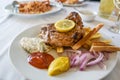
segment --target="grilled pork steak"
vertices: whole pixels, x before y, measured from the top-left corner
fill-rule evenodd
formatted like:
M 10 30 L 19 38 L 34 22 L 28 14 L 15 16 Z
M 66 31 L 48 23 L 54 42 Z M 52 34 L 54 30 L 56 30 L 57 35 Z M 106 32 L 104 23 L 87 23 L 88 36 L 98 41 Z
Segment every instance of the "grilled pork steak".
M 78 41 L 82 38 L 84 34 L 83 25 L 81 18 L 78 13 L 74 12 L 71 12 L 67 18 L 66 16 L 66 19 L 73 20 L 75 23 L 75 27 L 73 29 L 68 32 L 59 32 L 55 29 L 54 24 L 49 24 L 42 28 L 40 33 L 40 37 L 44 39 L 46 43 L 54 47 L 64 47 L 62 46 L 66 47 L 69 47 L 76 43 Z

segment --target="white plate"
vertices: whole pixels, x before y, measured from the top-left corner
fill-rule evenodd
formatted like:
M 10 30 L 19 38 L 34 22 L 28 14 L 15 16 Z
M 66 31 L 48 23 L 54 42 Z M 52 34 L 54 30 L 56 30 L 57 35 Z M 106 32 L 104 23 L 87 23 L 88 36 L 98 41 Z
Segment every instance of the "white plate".
M 25 14 L 17 12 L 14 12 L 14 7 L 13 9 L 12 4 L 9 4 L 4 7 L 4 9 L 7 13 L 19 16 L 30 17 L 40 16 L 49 14 L 54 13 L 60 11 L 63 7 L 63 5 L 59 3 L 54 2 L 50 2 L 51 7 L 52 5 L 52 10 L 42 13 L 38 14 Z M 22 3 L 27 2 L 29 1 L 21 1 Z
M 33 27 L 32 27 L 20 33 L 13 41 L 10 47 L 9 52 L 9 56 L 12 63 L 15 68 L 22 73 L 25 77 L 30 79 L 31 80 L 74 80 L 72 79 L 77 80 L 96 80 L 101 79 L 103 78 L 111 72 L 115 66 L 117 61 L 117 53 L 114 54 L 114 53 L 110 55 L 110 59 L 104 63 L 107 65 L 107 69 L 105 70 L 102 69 L 96 65 L 97 66 L 91 67 L 89 67 L 85 70 L 87 71 L 74 71 L 70 69 L 70 70 L 60 75 L 51 77 L 52 76 L 48 76 L 47 71 L 48 70 L 38 69 L 30 65 L 27 61 L 28 53 L 27 54 L 20 45 L 19 42 L 22 37 L 34 37 L 38 34 L 40 30 L 42 25 L 38 25 Z M 50 52 L 55 56 L 55 52 L 54 51 Z M 107 38 L 107 36 L 103 36 Z
M 74 4 L 71 4 L 63 3 L 63 6 L 74 7 L 78 7 L 86 5 L 86 2 L 83 0 L 79 0 L 79 2 Z

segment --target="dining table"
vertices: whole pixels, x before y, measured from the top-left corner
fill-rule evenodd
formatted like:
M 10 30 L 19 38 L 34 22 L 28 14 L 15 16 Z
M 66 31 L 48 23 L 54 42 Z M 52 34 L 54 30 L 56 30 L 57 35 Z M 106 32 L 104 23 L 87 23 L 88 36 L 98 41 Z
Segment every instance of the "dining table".
M 20 33 L 25 30 L 29 28 L 40 24 L 44 24 L 56 22 L 58 20 L 64 19 L 70 12 L 76 11 L 75 8 L 79 9 L 77 10 L 84 9 L 89 9 L 97 13 L 98 13 L 99 7 L 100 2 L 96 1 L 86 1 L 84 5 L 80 6 L 74 7 L 63 6 L 63 7 L 60 11 L 53 13 L 40 16 L 34 17 L 23 17 L 15 15 L 12 15 L 6 12 L 4 9 L 5 6 L 13 2 L 15 0 L 0 0 L 0 80 L 30 80 L 29 77 L 24 77 L 19 71 L 15 69 L 10 60 L 9 55 L 9 49 L 12 42 L 15 37 Z M 96 14 L 95 20 L 91 22 L 89 22 L 83 21 L 83 25 L 89 27 L 93 27 L 100 23 L 104 23 L 104 27 L 99 31 L 101 31 L 107 35 L 107 36 L 111 37 L 112 40 L 116 46 L 120 47 L 120 34 L 112 33 L 114 32 L 109 31 L 109 27 L 113 25 L 114 23 L 114 21 L 106 19 L 103 18 L 97 15 Z M 105 77 L 101 80 L 119 80 L 120 72 L 120 57 L 118 53 L 118 60 L 116 65 L 112 71 Z M 20 1 L 22 0 L 17 0 Z

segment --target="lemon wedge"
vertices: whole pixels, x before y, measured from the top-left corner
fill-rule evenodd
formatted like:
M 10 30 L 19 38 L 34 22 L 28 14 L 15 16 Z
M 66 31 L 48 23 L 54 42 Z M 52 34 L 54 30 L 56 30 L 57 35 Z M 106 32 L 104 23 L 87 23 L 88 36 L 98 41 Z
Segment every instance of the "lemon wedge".
M 54 26 L 55 26 L 56 30 L 60 32 L 67 32 L 71 30 L 75 27 L 75 22 L 71 20 L 65 19 L 63 20 L 57 21 Z

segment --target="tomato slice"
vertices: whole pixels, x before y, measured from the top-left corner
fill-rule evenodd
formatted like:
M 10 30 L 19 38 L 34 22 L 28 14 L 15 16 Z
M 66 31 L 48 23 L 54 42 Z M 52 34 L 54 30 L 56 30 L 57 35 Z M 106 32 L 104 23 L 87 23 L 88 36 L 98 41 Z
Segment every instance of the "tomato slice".
M 36 52 L 31 54 L 28 56 L 28 61 L 32 66 L 42 69 L 47 69 L 52 61 L 54 60 L 54 57 L 49 54 L 46 53 Z

